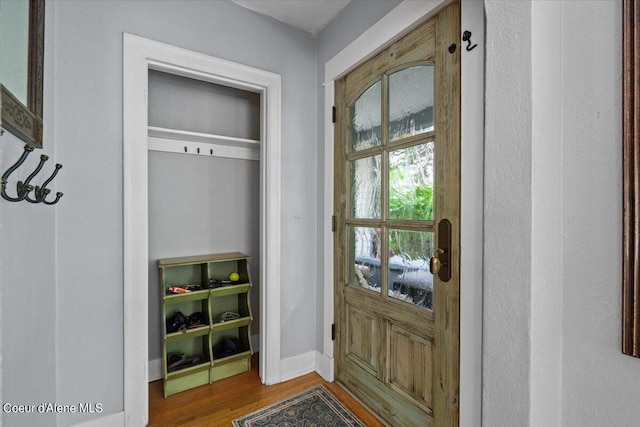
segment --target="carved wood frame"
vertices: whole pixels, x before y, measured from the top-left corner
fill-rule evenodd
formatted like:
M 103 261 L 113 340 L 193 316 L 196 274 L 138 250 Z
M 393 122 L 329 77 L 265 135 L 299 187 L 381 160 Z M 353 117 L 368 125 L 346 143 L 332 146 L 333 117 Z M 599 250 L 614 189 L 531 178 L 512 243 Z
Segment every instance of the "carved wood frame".
M 640 145 L 638 141 L 640 122 L 640 51 L 640 0 L 624 0 L 623 5 L 623 255 L 622 318 L 622 353 L 640 358 L 640 182 Z
M 24 141 L 30 146 L 36 148 L 42 148 L 43 144 L 42 138 L 43 130 L 42 122 L 43 102 L 44 37 L 45 0 L 29 0 L 29 11 L 28 82 L 27 105 L 18 100 L 6 87 L 0 84 L 0 104 L 1 108 L 0 125 Z

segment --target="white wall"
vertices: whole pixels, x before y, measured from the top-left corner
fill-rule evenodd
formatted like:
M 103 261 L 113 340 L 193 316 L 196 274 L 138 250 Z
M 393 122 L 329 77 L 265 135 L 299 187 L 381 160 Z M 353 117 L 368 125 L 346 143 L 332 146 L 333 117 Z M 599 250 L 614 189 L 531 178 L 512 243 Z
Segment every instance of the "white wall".
M 487 33 L 486 93 L 484 337 L 483 358 L 483 424 L 492 426 L 539 425 L 592 426 L 609 425 L 636 426 L 640 417 L 640 361 L 620 354 L 621 228 L 621 2 L 602 1 L 580 2 L 519 2 L 485 1 Z

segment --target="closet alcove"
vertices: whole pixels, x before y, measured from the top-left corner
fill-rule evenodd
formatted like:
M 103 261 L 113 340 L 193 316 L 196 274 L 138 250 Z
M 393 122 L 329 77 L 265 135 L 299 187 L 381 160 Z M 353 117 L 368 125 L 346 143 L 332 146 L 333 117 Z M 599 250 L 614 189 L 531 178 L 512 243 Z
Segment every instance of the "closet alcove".
M 240 252 L 249 255 L 249 271 L 253 284 L 250 303 L 253 316 L 250 333 L 254 350 L 258 349 L 259 336 L 260 188 L 260 141 L 263 112 L 261 94 L 219 84 L 150 69 L 148 77 L 148 190 L 149 294 L 149 381 L 162 379 L 162 324 L 163 320 L 157 260 L 162 258 L 192 256 L 230 252 Z

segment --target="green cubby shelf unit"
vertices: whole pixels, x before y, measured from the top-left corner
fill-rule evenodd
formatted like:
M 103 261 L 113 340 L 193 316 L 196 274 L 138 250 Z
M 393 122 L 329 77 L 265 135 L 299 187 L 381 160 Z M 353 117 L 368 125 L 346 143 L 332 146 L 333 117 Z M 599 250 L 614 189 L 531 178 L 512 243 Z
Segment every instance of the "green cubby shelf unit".
M 160 270 L 162 301 L 163 364 L 164 397 L 250 370 L 252 350 L 250 342 L 250 329 L 252 318 L 250 303 L 251 282 L 248 267 L 248 256 L 238 252 L 196 256 L 159 259 L 157 263 Z M 167 321 L 175 316 L 179 311 L 186 317 L 198 312 L 202 313 L 202 325 L 174 332 L 167 331 Z M 169 372 L 169 356 L 180 357 L 175 355 L 181 355 L 192 363 Z M 169 286 L 198 285 L 203 289 L 184 293 L 174 294 L 169 292 Z M 211 279 L 227 281 L 232 272 L 238 273 L 240 279 L 230 284 L 218 282 L 217 287 L 210 288 Z M 219 315 L 228 312 L 236 313 L 239 317 L 219 322 Z M 232 342 L 233 352 L 222 353 Z

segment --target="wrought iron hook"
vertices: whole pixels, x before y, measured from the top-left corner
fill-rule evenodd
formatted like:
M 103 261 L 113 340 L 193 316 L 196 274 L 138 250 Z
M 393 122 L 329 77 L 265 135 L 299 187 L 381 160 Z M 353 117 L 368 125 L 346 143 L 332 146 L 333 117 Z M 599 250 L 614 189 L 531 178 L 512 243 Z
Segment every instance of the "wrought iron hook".
M 36 200 L 45 204 L 50 205 L 56 204 L 64 194 L 61 192 L 56 192 L 56 198 L 53 202 L 49 202 L 45 200 L 47 196 L 51 190 L 47 189 L 46 187 L 55 177 L 59 171 L 63 166 L 60 164 L 56 164 L 55 169 L 51 176 L 43 183 L 41 187 L 36 187 Z
M 17 184 L 17 191 L 20 196 L 23 192 L 26 193 L 24 199 L 31 203 L 38 203 L 42 200 L 34 199 L 29 198 L 29 193 L 33 190 L 33 186 L 29 184 L 32 179 L 39 173 L 42 168 L 44 164 L 49 158 L 49 157 L 45 155 L 40 155 L 40 162 L 34 171 L 27 178 L 24 183 L 20 181 Z M 35 189 L 38 189 L 37 185 Z
M 23 164 L 26 159 L 33 150 L 33 148 L 28 145 L 25 145 L 24 150 L 21 156 L 16 163 L 9 168 L 2 176 L 0 179 L 0 193 L 2 197 L 6 200 L 13 202 L 17 202 L 22 201 L 33 187 L 27 184 L 28 187 L 32 188 L 25 192 L 19 192 L 17 198 L 11 197 L 6 193 L 6 187 L 8 180 L 9 176 L 19 167 Z
M 462 40 L 467 42 L 466 50 L 469 51 L 470 51 L 476 47 L 477 45 L 478 44 L 474 44 L 472 47 L 471 44 L 472 43 L 470 39 L 472 35 L 473 34 L 469 31 L 464 31 L 463 33 Z

